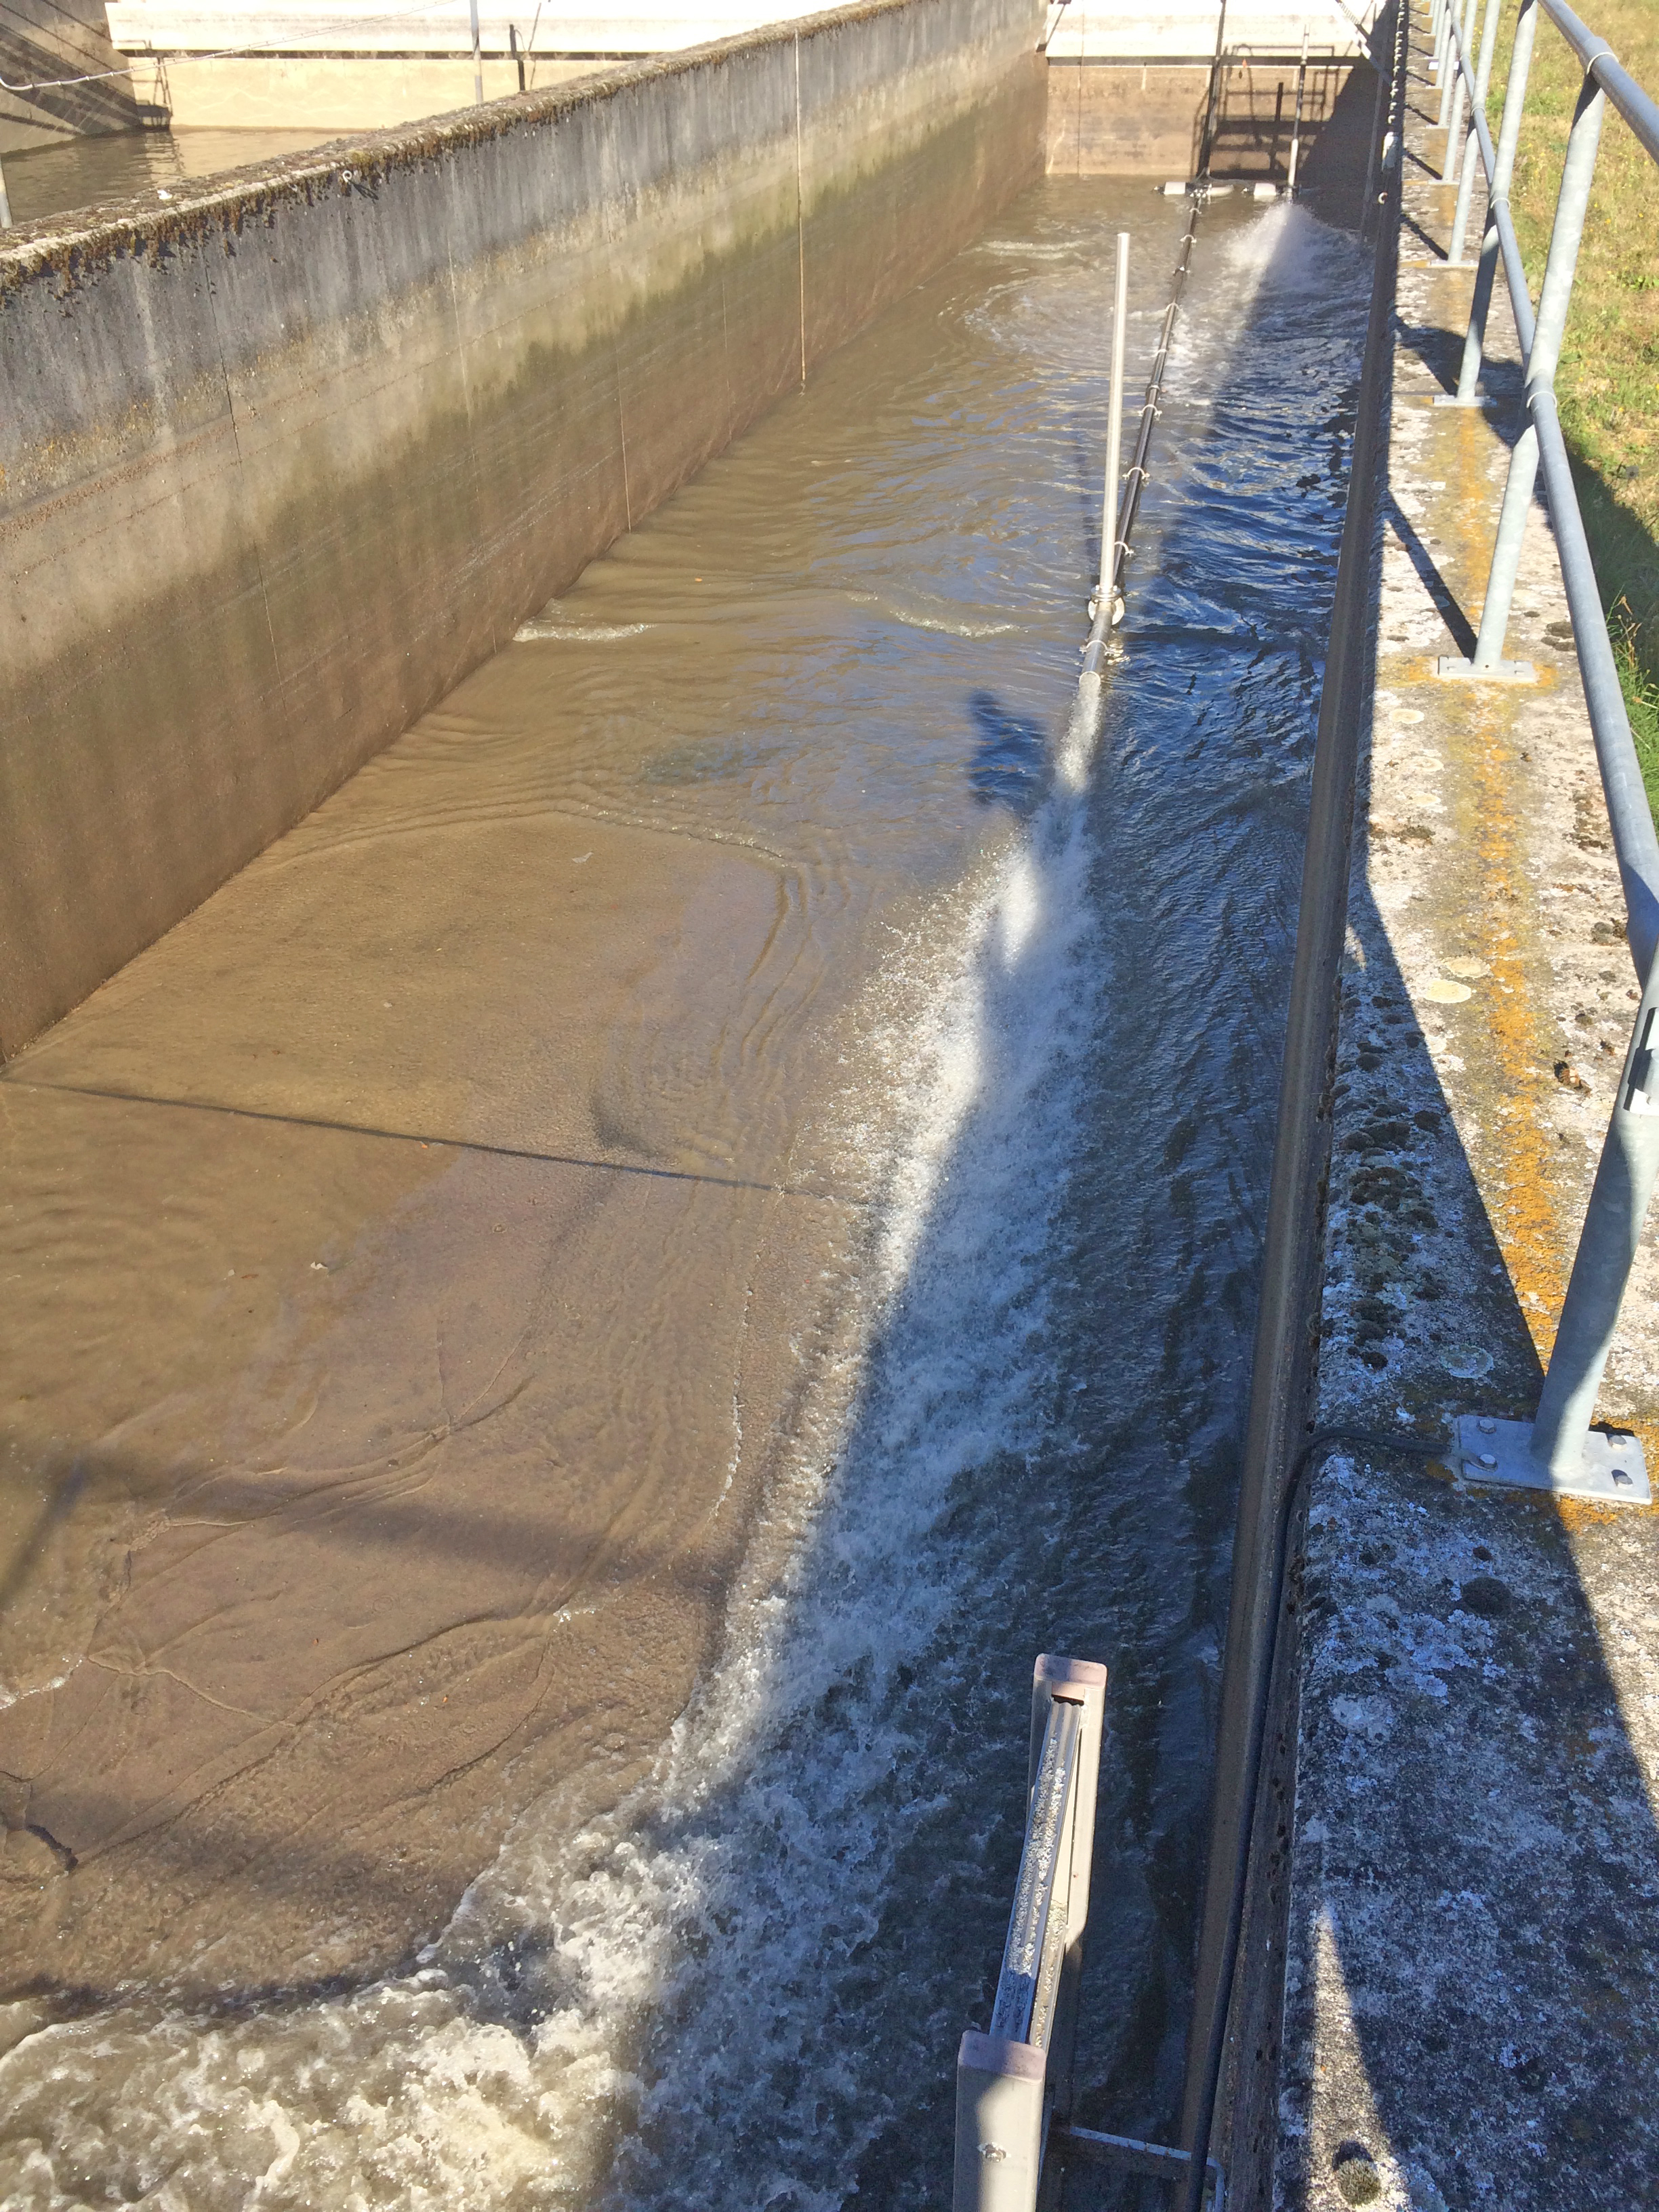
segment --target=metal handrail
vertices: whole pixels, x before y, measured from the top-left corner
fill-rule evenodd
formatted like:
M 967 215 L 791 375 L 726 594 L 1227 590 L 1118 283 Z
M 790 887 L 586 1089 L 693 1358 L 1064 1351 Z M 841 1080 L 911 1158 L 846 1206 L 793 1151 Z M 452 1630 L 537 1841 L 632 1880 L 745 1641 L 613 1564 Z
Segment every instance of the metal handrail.
M 1449 177 L 1463 90 L 1470 100 L 1450 261 L 1458 262 L 1477 154 L 1488 181 L 1488 204 L 1457 391 L 1450 404 L 1475 404 L 1492 285 L 1500 258 L 1522 354 L 1527 423 L 1512 450 L 1475 647 L 1468 659 L 1443 658 L 1438 673 L 1466 679 L 1528 678 L 1531 670 L 1502 659 L 1528 516 L 1541 470 L 1626 905 L 1629 943 L 1642 993 L 1537 1411 L 1531 1424 L 1504 1424 L 1504 1448 L 1484 1459 L 1490 1478 L 1559 1491 L 1584 1486 L 1603 1495 L 1600 1479 L 1586 1474 L 1595 1405 L 1635 1253 L 1659 1170 L 1659 840 L 1644 786 L 1553 390 L 1606 109 L 1609 101 L 1659 164 L 1659 106 L 1619 63 L 1610 46 L 1559 0 L 1521 0 L 1497 146 L 1483 110 L 1500 0 L 1487 0 L 1479 64 L 1469 55 L 1475 0 L 1441 0 L 1436 58 L 1445 89 L 1453 93 L 1444 175 Z M 1557 27 L 1583 66 L 1536 312 L 1533 307 L 1509 199 L 1540 11 Z
M 1659 163 L 1659 105 L 1632 78 L 1617 60 L 1611 47 L 1591 31 L 1559 0 L 1541 0 L 1546 13 L 1577 52 L 1587 70 L 1640 140 L 1651 157 Z

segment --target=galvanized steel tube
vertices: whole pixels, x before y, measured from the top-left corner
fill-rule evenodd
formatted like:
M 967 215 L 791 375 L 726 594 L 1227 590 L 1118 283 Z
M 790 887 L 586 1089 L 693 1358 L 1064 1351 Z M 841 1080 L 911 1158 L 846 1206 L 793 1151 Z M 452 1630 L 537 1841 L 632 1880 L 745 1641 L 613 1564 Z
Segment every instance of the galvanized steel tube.
M 1297 83 L 1297 91 L 1291 143 L 1289 159 L 1286 191 L 1288 197 L 1294 197 L 1298 161 L 1300 130 L 1303 118 L 1310 40 L 1309 29 L 1304 22 Z
M 1115 586 L 1121 532 L 1120 525 L 1122 416 L 1130 234 L 1117 234 L 1107 451 L 1103 493 L 1102 541 L 1097 600 L 1106 605 L 1109 622 L 1114 611 L 1111 602 Z
M 1500 660 L 1516 580 L 1525 524 L 1538 468 L 1537 399 L 1553 387 L 1588 206 L 1606 99 L 1592 78 L 1586 77 L 1571 125 L 1536 319 L 1521 310 L 1527 295 L 1523 273 L 1517 286 L 1512 265 L 1507 270 L 1526 358 L 1526 398 L 1532 418 L 1512 452 L 1473 662 L 1476 668 L 1492 667 Z M 1506 208 L 1499 210 L 1499 228 L 1507 259 L 1511 233 Z M 1561 524 L 1552 501 L 1552 518 Z M 1577 514 L 1576 495 L 1568 502 Z
M 1499 253 L 1502 222 L 1507 217 L 1509 197 L 1538 21 L 1539 0 L 1522 0 L 1515 30 L 1496 154 L 1488 170 L 1490 183 L 1487 215 L 1456 394 L 1462 404 L 1474 401 L 1482 364 L 1485 335 Z M 1482 141 L 1483 162 L 1492 151 Z
M 1542 0 L 1547 14 L 1569 42 L 1654 160 L 1659 162 L 1659 104 L 1623 70 L 1606 41 L 1588 28 L 1562 0 Z
M 1492 68 L 1500 4 L 1500 0 L 1486 0 L 1479 62 L 1471 100 L 1470 125 L 1465 141 L 1458 198 L 1448 251 L 1448 261 L 1455 265 L 1462 263 L 1473 191 L 1477 159 L 1481 157 L 1482 139 L 1478 123 L 1484 113 Z
M 1112 624 L 1112 606 L 1123 595 L 1126 565 L 1146 478 L 1152 432 L 1157 420 L 1171 337 L 1188 273 L 1203 194 L 1195 191 L 1191 198 L 1188 226 L 1183 234 L 1170 299 L 1166 307 L 1148 380 L 1129 467 L 1124 477 L 1119 500 L 1117 529 L 1103 587 L 1096 592 L 1092 627 L 1084 652 L 1083 671 L 1085 677 L 1098 673 L 1105 657 L 1106 639 Z

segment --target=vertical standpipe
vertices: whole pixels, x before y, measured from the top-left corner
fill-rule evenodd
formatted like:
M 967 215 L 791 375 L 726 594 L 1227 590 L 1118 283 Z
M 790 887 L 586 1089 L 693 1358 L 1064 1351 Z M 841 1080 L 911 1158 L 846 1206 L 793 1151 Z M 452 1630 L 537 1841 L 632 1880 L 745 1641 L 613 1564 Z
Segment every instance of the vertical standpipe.
M 1119 620 L 1122 605 L 1120 579 L 1122 544 L 1121 521 L 1121 441 L 1124 386 L 1128 266 L 1130 234 L 1118 233 L 1109 391 L 1107 453 L 1103 482 L 1101 558 L 1097 607 L 1105 606 L 1109 623 Z
M 1304 23 L 1303 30 L 1300 61 L 1298 70 L 1291 143 L 1289 157 L 1286 196 L 1294 198 L 1298 163 L 1300 125 L 1303 119 L 1310 38 L 1308 26 Z
M 1028 1816 L 1016 1894 L 988 2033 L 964 2032 L 957 2060 L 953 2212 L 1035 2212 L 1050 2124 L 1069 2118 L 1078 1993 L 1087 1913 L 1107 1671 L 1097 1663 L 1045 1656 L 1035 1662 L 1028 1771 Z
M 475 104 L 483 104 L 481 47 L 481 36 L 478 8 L 478 0 L 470 0 L 470 15 L 472 55 L 475 80 Z

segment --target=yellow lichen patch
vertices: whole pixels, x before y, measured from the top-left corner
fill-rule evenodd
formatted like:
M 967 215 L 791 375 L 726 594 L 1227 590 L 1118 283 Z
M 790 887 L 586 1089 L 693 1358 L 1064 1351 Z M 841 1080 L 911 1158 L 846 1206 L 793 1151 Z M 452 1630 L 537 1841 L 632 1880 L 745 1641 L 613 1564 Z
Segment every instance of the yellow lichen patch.
M 1471 1073 L 1481 1066 L 1495 1092 L 1485 1115 L 1488 1146 L 1476 1169 L 1483 1198 L 1513 1289 L 1540 1361 L 1547 1361 L 1569 1266 L 1553 1190 L 1553 1145 L 1539 1109 L 1538 1075 L 1551 1064 L 1530 983 L 1528 949 L 1541 941 L 1540 922 L 1528 860 L 1520 841 L 1522 767 L 1506 699 L 1488 685 L 1447 684 L 1449 720 L 1465 754 L 1466 833 L 1477 862 L 1473 878 L 1463 883 L 1468 927 L 1492 981 L 1468 1018 L 1485 1028 L 1487 1049 L 1469 1056 Z M 1473 411 L 1450 411 L 1442 442 L 1448 491 L 1438 518 L 1449 541 L 1454 580 L 1468 601 L 1483 582 L 1492 543 L 1487 434 Z
M 1526 939 L 1536 941 L 1536 921 L 1529 893 L 1529 875 L 1516 849 L 1512 803 L 1516 758 L 1489 704 L 1473 702 L 1471 738 L 1478 787 L 1479 847 L 1489 897 L 1480 919 L 1486 955 L 1498 988 L 1481 1000 L 1498 1081 L 1508 1110 L 1495 1116 L 1491 1133 L 1498 1155 L 1483 1192 L 1510 1279 L 1540 1359 L 1547 1360 L 1564 1291 L 1568 1264 L 1551 1186 L 1554 1146 L 1538 1110 L 1537 1075 L 1550 1062 L 1528 984 L 1526 945 L 1511 921 L 1528 921 Z

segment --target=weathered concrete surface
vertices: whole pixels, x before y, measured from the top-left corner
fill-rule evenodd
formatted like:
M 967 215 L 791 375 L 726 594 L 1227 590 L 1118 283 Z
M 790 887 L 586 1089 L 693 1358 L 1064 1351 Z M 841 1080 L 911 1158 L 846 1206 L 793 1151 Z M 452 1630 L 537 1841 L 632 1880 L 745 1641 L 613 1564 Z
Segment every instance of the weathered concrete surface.
M 79 231 L 44 223 L 18 233 L 0 254 L 0 556 L 9 591 L 1 661 L 9 707 L 0 774 L 8 843 L 0 907 L 0 1052 L 11 1053 L 151 941 L 392 738 L 835 344 L 963 244 L 1040 165 L 1043 87 L 1033 0 L 885 0 L 289 160 L 154 204 L 100 210 Z
M 1164 0 L 1164 5 L 1101 8 L 1072 2 L 1048 15 L 1048 167 L 1051 174 L 1141 173 L 1182 179 L 1195 173 L 1208 103 L 1218 31 L 1218 10 L 1210 0 Z M 1219 177 L 1278 178 L 1285 175 L 1296 102 L 1297 58 L 1307 33 L 1310 59 L 1304 102 L 1303 160 L 1319 140 L 1361 52 L 1353 21 L 1333 0 L 1297 13 L 1265 0 L 1236 0 L 1225 11 L 1225 41 L 1230 58 L 1223 74 L 1213 173 Z
M 427 8 L 388 11 L 382 0 L 280 0 L 271 7 L 226 0 L 204 5 L 171 0 L 109 0 L 111 34 L 133 61 L 144 96 L 165 101 L 175 127 L 284 129 L 301 126 L 331 133 L 387 128 L 465 106 L 476 99 L 470 14 L 465 0 L 433 0 Z M 701 46 L 813 14 L 817 9 L 750 0 L 747 4 L 636 7 L 581 15 L 562 8 L 525 15 L 499 4 L 478 9 L 483 97 L 490 101 L 524 88 L 539 91 L 623 59 Z M 522 85 L 510 33 L 525 60 Z
M 1197 173 L 1212 74 L 1208 64 L 1172 64 L 1049 51 L 1048 168 L 1057 174 L 1142 173 L 1164 179 L 1184 179 Z M 1216 177 L 1285 180 L 1292 136 L 1298 70 L 1295 63 L 1273 60 L 1229 69 L 1223 82 L 1212 169 Z M 1368 93 L 1375 82 L 1369 67 L 1328 58 L 1310 63 L 1305 82 L 1298 170 L 1300 183 L 1311 190 L 1309 165 L 1334 125 L 1340 131 L 1345 110 L 1358 104 L 1342 98 L 1351 77 Z
M 1651 2076 L 1659 2031 L 1659 1525 L 1652 1512 L 1600 1510 L 1468 1487 L 1362 1454 L 1332 1458 L 1313 1487 L 1307 1534 L 1275 2204 L 1559 2212 L 1653 2203 L 1659 2131 Z M 1439 682 L 1434 659 L 1469 649 L 1517 406 L 1514 325 L 1497 312 L 1486 411 L 1434 406 L 1455 373 L 1470 280 L 1435 265 L 1451 217 L 1430 88 L 1414 77 L 1373 726 L 1356 847 L 1334 1115 L 1319 1417 L 1406 1435 L 1440 1435 L 1457 1412 L 1531 1412 L 1636 1000 L 1618 882 L 1551 534 L 1534 513 L 1510 647 L 1538 667 L 1533 688 Z M 1636 1426 L 1659 1465 L 1659 1272 L 1650 1229 L 1601 1405 L 1601 1416 Z

